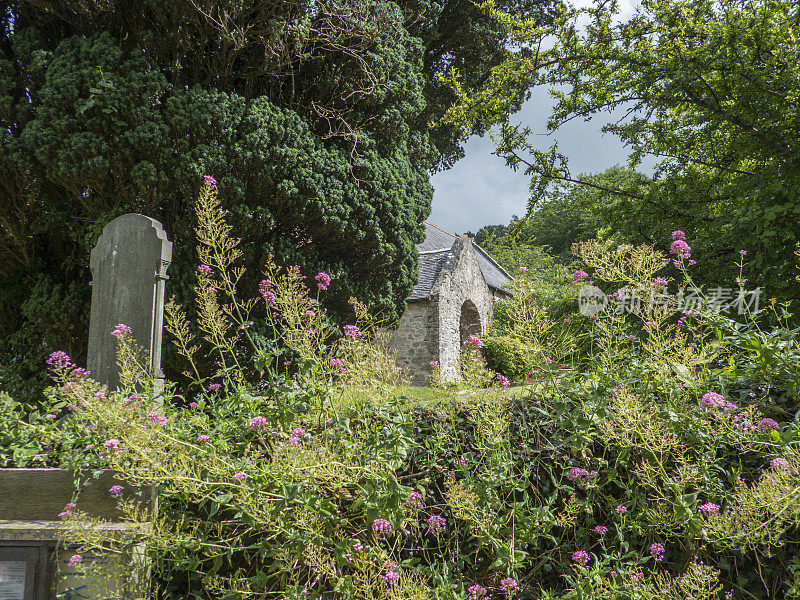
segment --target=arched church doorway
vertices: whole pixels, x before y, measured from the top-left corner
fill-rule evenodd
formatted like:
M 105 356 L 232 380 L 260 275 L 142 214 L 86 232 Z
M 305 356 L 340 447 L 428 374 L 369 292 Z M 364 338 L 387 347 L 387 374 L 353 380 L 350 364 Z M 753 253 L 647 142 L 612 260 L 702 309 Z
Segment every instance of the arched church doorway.
M 477 336 L 482 333 L 482 328 L 480 315 L 476 306 L 471 300 L 466 300 L 461 307 L 460 322 L 460 341 L 462 346 L 467 337 L 474 335 Z

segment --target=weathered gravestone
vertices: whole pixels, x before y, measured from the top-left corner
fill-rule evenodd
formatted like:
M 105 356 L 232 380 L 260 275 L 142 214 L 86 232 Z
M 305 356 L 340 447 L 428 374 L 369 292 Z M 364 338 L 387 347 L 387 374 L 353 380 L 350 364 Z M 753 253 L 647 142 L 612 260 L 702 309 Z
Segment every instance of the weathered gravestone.
M 146 352 L 150 370 L 156 382 L 156 389 L 162 388 L 161 351 L 166 273 L 172 257 L 172 244 L 158 221 L 139 214 L 124 214 L 106 225 L 96 245 L 91 252 L 90 265 L 92 276 L 92 296 L 87 365 L 94 379 L 114 389 L 119 383 L 116 349 L 116 338 L 110 334 L 117 324 L 124 324 L 131 328 L 133 338 Z

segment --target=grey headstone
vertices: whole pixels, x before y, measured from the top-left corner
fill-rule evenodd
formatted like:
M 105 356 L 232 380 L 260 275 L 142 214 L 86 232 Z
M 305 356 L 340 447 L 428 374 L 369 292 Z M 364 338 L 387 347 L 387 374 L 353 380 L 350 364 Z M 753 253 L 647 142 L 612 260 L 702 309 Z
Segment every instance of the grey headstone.
M 116 339 L 111 333 L 117 324 L 124 324 L 132 329 L 132 336 L 148 356 L 150 369 L 158 385 L 163 379 L 161 368 L 161 348 L 166 272 L 172 257 L 172 244 L 158 221 L 140 214 L 126 214 L 115 219 L 106 226 L 91 253 L 90 266 L 92 274 L 92 297 L 87 365 L 94 379 L 114 389 L 119 384 L 116 350 Z

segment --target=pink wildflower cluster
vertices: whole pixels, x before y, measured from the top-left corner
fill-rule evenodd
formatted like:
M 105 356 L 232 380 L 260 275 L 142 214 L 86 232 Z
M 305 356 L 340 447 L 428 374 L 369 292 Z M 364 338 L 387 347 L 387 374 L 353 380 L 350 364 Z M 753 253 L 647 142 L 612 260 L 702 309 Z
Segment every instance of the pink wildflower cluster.
M 593 528 L 593 531 L 597 534 L 601 536 L 605 535 L 608 531 L 607 527 L 602 525 L 598 525 Z
M 627 512 L 627 508 L 623 505 L 618 505 L 615 509 L 616 513 L 621 515 L 626 513 Z
M 668 286 L 668 280 L 662 277 L 657 277 L 653 279 L 653 284 L 657 286 L 666 287 Z
M 446 527 L 446 519 L 438 515 L 432 515 L 427 519 L 428 529 L 429 533 L 437 534 L 445 531 Z
M 49 355 L 46 363 L 52 370 L 61 372 L 65 375 L 75 378 L 85 378 L 91 376 L 89 371 L 74 364 L 68 354 L 62 351 L 55 351 Z M 65 386 L 66 389 L 68 386 L 78 392 L 75 382 L 68 382 Z M 65 393 L 71 390 L 65 389 Z
M 481 350 L 484 346 L 483 342 L 476 336 L 470 335 L 463 343 L 464 347 L 470 346 L 474 346 L 475 348 Z
M 581 283 L 588 279 L 589 275 L 585 271 L 578 269 L 573 274 L 573 283 L 578 284 L 576 283 Z
M 291 446 L 298 446 L 301 442 L 307 435 L 307 432 L 302 428 L 298 427 L 293 429 L 290 436 L 288 441 Z
M 109 439 L 104 442 L 104 446 L 112 450 L 117 450 L 121 448 L 121 444 L 118 439 L 114 438 L 110 438 L 112 439 Z
M 770 467 L 775 470 L 791 471 L 791 465 L 785 458 L 780 457 L 770 460 Z
M 418 509 L 423 508 L 424 504 L 423 496 L 420 492 L 414 491 L 409 493 L 408 498 L 406 503 L 409 507 Z
M 76 503 L 68 502 L 64 509 L 58 516 L 62 518 L 69 518 L 73 516 L 73 510 L 77 507 Z
M 759 423 L 757 427 L 761 431 L 765 431 L 773 429 L 778 429 L 779 425 L 774 419 L 768 418 L 763 418 Z
M 213 270 L 209 265 L 205 264 L 199 264 L 196 270 L 198 274 L 203 275 L 210 276 L 213 274 Z
M 393 529 L 391 523 L 386 519 L 380 518 L 375 520 L 372 524 L 372 528 L 375 535 L 378 540 L 382 539 L 391 534 Z
M 661 562 L 664 560 L 665 548 L 662 544 L 658 543 L 652 543 L 649 548 L 649 552 L 652 557 L 656 559 L 656 561 Z
M 526 266 L 521 266 L 519 269 L 521 274 L 522 272 L 523 274 L 527 273 L 528 269 Z
M 572 560 L 573 564 L 578 565 L 586 566 L 590 560 L 589 554 L 584 550 L 576 550 L 572 555 Z
M 119 496 L 124 490 L 124 486 L 120 485 L 114 485 L 109 489 L 109 493 L 113 496 Z
M 114 330 L 111 333 L 112 336 L 119 338 L 121 338 L 131 334 L 132 331 L 130 327 L 121 323 L 116 325 Z
M 326 291 L 331 283 L 331 279 L 330 275 L 324 272 L 319 272 L 315 277 L 316 282 L 317 280 L 317 285 L 318 289 L 322 291 Z
M 73 554 L 70 558 L 68 562 L 68 566 L 71 567 L 77 566 L 82 560 L 82 555 L 78 554 Z
M 147 416 L 153 426 L 164 426 L 167 422 L 167 418 L 161 415 L 154 411 L 152 411 L 147 414 Z
M 700 403 L 701 406 L 707 410 L 713 409 L 732 410 L 737 410 L 737 405 L 731 403 L 726 400 L 725 397 L 720 394 L 713 392 L 708 392 L 702 396 Z
M 691 248 L 685 240 L 685 232 L 678 230 L 672 232 L 672 237 L 673 241 L 670 246 L 670 253 L 678 258 L 687 260 L 691 258 Z
M 478 584 L 474 584 L 468 588 L 469 600 L 480 600 L 486 597 L 487 591 L 484 587 Z
M 218 190 L 217 182 L 214 177 L 208 175 L 204 175 L 203 180 L 204 185 L 209 188 L 213 189 L 216 193 Z
M 503 389 L 504 389 L 508 388 L 510 384 L 510 380 L 506 377 L 501 374 L 497 374 L 497 379 Z
M 383 578 L 386 583 L 390 586 L 394 586 L 399 579 L 400 579 L 400 575 L 397 571 L 393 570 L 389 570 L 384 573 Z
M 266 302 L 269 307 L 275 307 L 277 304 L 277 299 L 275 294 L 273 290 L 273 285 L 271 281 L 264 279 L 259 284 L 259 292 L 264 298 Z
M 719 513 L 721 507 L 717 504 L 708 502 L 698 507 L 698 511 L 701 513 Z
M 345 336 L 350 338 L 354 340 L 360 339 L 363 335 L 359 327 L 355 325 L 348 325 L 343 325 L 343 331 Z
M 250 419 L 249 425 L 250 429 L 255 431 L 264 427 L 268 424 L 267 419 L 262 416 L 257 416 Z
M 509 594 L 515 592 L 519 590 L 519 586 L 517 581 L 512 577 L 507 577 L 499 581 L 500 588 Z
M 595 470 L 591 471 L 591 472 L 584 468 L 576 467 L 572 467 L 566 476 L 569 481 L 578 481 L 584 483 L 588 482 L 589 479 L 598 477 L 599 473 Z
M 247 473 L 241 472 L 236 472 L 232 477 L 233 480 L 239 482 L 245 481 L 248 477 Z
M 211 439 L 208 435 L 204 434 L 202 434 L 197 437 L 197 441 L 203 443 L 209 443 Z
M 210 385 L 209 383 L 207 390 L 210 392 L 215 392 L 220 390 L 222 386 L 218 383 L 211 383 Z

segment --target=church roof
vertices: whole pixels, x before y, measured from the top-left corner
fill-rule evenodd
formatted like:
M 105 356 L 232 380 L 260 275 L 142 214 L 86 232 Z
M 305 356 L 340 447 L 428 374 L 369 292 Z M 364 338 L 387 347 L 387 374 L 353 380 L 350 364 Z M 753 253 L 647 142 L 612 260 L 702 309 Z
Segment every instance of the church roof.
M 455 246 L 458 236 L 426 221 L 424 221 L 425 238 L 417 247 L 419 254 L 419 279 L 407 301 L 420 300 L 428 298 L 434 285 L 442 271 L 452 265 L 457 256 L 458 250 Z M 473 247 L 476 252 L 479 265 L 485 281 L 491 289 L 506 292 L 505 287 L 512 278 L 486 251 L 473 242 Z

